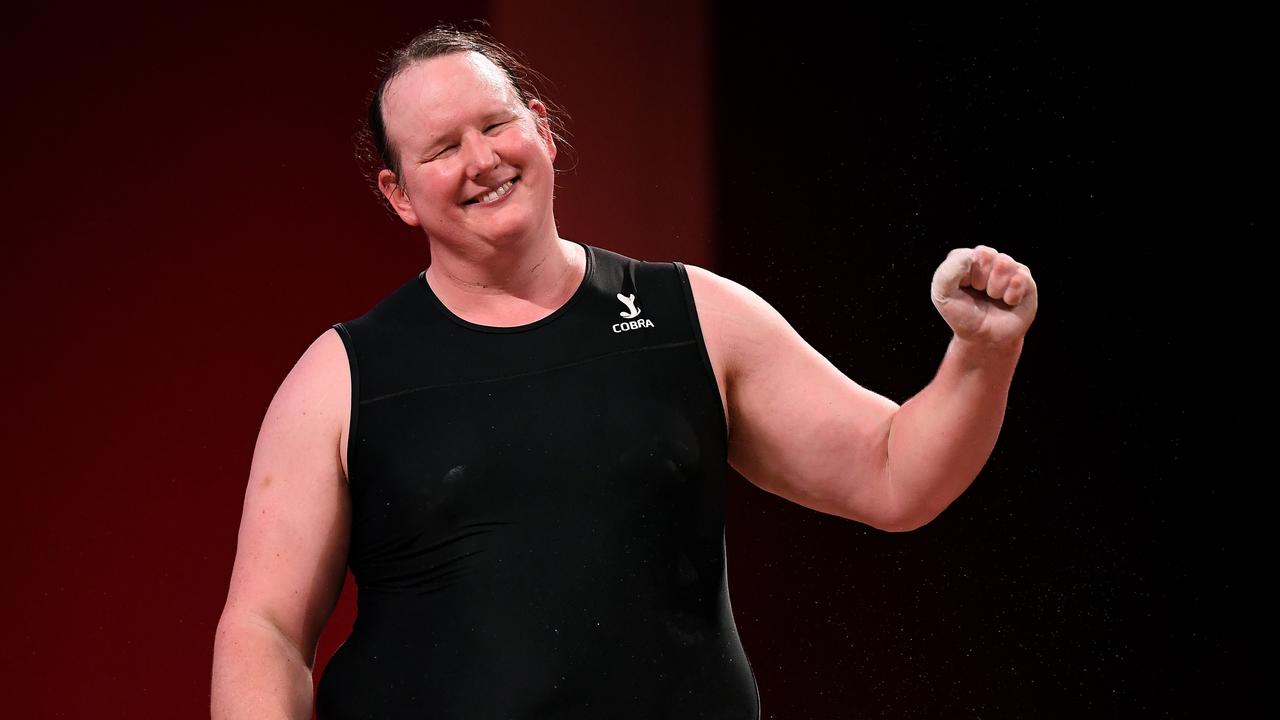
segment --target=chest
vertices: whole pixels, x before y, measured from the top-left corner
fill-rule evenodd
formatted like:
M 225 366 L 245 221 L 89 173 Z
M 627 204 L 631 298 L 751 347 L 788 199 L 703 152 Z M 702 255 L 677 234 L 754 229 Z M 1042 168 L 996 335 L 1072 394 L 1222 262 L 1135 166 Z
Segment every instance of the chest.
M 354 444 L 350 479 L 353 503 L 353 547 L 385 546 L 430 534 L 447 538 L 477 523 L 518 518 L 520 523 L 575 522 L 572 517 L 615 518 L 599 527 L 624 528 L 649 516 L 669 516 L 715 495 L 724 469 L 725 445 L 719 414 L 695 343 L 675 343 L 619 352 L 545 370 L 473 382 L 443 383 L 388 395 L 362 404 Z M 585 510 L 566 515 L 568 506 Z

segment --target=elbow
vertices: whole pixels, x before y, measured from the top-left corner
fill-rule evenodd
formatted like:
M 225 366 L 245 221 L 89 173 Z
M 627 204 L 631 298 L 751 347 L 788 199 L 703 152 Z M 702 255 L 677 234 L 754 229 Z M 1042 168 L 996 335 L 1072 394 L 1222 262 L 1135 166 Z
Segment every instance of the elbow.
M 935 518 L 920 516 L 908 516 L 899 518 L 889 522 L 883 523 L 877 526 L 882 531 L 897 533 L 908 532 L 915 530 L 931 522 Z
M 929 523 L 940 514 L 940 509 L 932 508 L 922 503 L 912 503 L 898 496 L 886 463 L 884 474 L 886 489 L 885 494 L 889 501 L 886 506 L 891 509 L 884 514 L 882 521 L 876 524 L 877 528 L 884 531 L 897 533 L 913 531 Z
M 914 508 L 904 511 L 890 504 L 892 510 L 885 509 L 874 513 L 862 513 L 850 512 L 844 517 L 858 521 L 885 532 L 907 532 L 918 529 L 932 521 L 939 513 L 928 512 L 922 508 Z
M 878 527 L 883 530 L 890 532 L 907 532 L 915 530 L 928 524 L 938 517 L 948 506 L 926 501 L 921 501 L 907 506 L 895 505 L 896 510 L 888 515 L 888 520 Z
M 885 532 L 907 532 L 918 529 L 932 521 L 940 512 L 939 508 L 932 507 L 901 491 L 895 484 L 886 455 L 875 474 L 873 482 L 853 486 L 860 491 L 856 496 L 849 498 L 842 516 Z

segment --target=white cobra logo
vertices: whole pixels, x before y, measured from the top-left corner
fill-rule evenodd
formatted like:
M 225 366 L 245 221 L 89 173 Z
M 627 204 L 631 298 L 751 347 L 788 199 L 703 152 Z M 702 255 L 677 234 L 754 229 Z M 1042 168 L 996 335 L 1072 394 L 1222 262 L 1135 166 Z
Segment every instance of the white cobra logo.
M 619 293 L 615 296 L 627 306 L 629 312 L 620 312 L 620 316 L 624 318 L 634 318 L 641 311 L 634 305 L 635 295 L 631 294 L 626 296 Z

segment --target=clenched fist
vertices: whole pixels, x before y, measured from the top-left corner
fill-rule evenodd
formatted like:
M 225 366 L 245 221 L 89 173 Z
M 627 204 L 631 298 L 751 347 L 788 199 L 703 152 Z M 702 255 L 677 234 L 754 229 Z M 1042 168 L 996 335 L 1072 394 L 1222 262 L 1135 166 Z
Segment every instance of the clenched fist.
M 933 274 L 931 293 L 935 306 L 959 339 L 992 345 L 1004 345 L 1019 342 L 1026 333 L 1035 316 L 1038 304 L 1037 286 L 1028 268 L 1011 257 L 988 246 L 980 245 L 973 248 L 954 248 Z

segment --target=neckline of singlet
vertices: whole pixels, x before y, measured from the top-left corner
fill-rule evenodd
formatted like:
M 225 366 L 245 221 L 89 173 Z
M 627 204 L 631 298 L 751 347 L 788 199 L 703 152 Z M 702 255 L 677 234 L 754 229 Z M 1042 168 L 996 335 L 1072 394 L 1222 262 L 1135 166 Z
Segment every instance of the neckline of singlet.
M 578 287 L 568 300 L 549 314 L 533 322 L 515 326 L 492 326 L 473 323 L 455 314 L 440 300 L 426 279 L 424 270 L 418 274 L 419 285 L 427 290 L 426 294 L 433 304 L 446 318 L 463 327 L 480 332 L 495 333 L 513 333 L 534 330 L 553 321 L 565 313 L 584 294 L 591 281 L 595 265 L 595 258 L 591 246 L 579 241 L 571 240 L 584 248 L 586 266 L 583 277 Z

